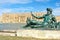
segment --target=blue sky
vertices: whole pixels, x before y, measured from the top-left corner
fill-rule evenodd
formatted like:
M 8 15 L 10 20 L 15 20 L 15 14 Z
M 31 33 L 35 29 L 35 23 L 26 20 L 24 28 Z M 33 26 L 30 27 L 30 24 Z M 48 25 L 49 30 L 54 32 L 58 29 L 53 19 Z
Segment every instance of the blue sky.
M 29 11 L 36 12 L 46 12 L 46 8 L 52 8 L 53 10 L 53 14 L 56 15 L 60 15 L 60 0 L 0 0 L 0 16 L 2 13 L 9 12 L 31 12 Z

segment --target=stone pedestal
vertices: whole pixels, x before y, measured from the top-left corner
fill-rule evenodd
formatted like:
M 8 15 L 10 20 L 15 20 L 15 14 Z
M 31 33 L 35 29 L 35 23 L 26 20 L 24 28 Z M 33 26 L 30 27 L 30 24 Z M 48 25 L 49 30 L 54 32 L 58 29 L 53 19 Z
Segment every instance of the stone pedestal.
M 60 31 L 52 30 L 17 30 L 17 36 L 27 37 L 31 37 L 44 39 L 60 39 Z

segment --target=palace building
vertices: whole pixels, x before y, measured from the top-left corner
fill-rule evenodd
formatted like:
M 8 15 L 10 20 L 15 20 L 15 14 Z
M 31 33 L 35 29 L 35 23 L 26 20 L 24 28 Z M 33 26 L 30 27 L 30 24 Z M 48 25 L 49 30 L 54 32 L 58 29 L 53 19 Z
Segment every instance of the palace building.
M 30 12 L 26 12 L 24 13 L 3 13 L 1 17 L 0 15 L 0 23 L 26 23 L 27 17 L 30 17 L 28 18 L 33 19 L 39 21 L 43 21 L 43 19 L 37 19 L 33 17 L 32 17 Z M 33 12 L 34 15 L 39 16 L 41 16 L 46 13 L 40 12 Z M 56 20 L 59 21 L 60 21 L 60 16 L 56 16 Z

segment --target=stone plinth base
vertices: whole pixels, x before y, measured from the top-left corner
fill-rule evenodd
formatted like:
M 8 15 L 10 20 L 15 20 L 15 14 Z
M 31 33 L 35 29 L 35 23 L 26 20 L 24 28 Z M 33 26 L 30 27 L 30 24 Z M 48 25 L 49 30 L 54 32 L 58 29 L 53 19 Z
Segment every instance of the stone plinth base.
M 17 30 L 17 36 L 27 37 L 31 37 L 44 39 L 60 39 L 60 31 L 52 30 Z

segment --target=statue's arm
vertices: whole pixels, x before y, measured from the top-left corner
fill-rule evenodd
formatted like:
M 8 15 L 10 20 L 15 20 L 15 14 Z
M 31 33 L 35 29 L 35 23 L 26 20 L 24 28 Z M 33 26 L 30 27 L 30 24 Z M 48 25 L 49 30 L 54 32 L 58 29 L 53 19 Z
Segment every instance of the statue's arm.
M 38 19 L 42 19 L 44 17 L 42 16 L 43 17 L 39 16 L 35 16 L 35 15 L 31 13 L 32 16 Z

